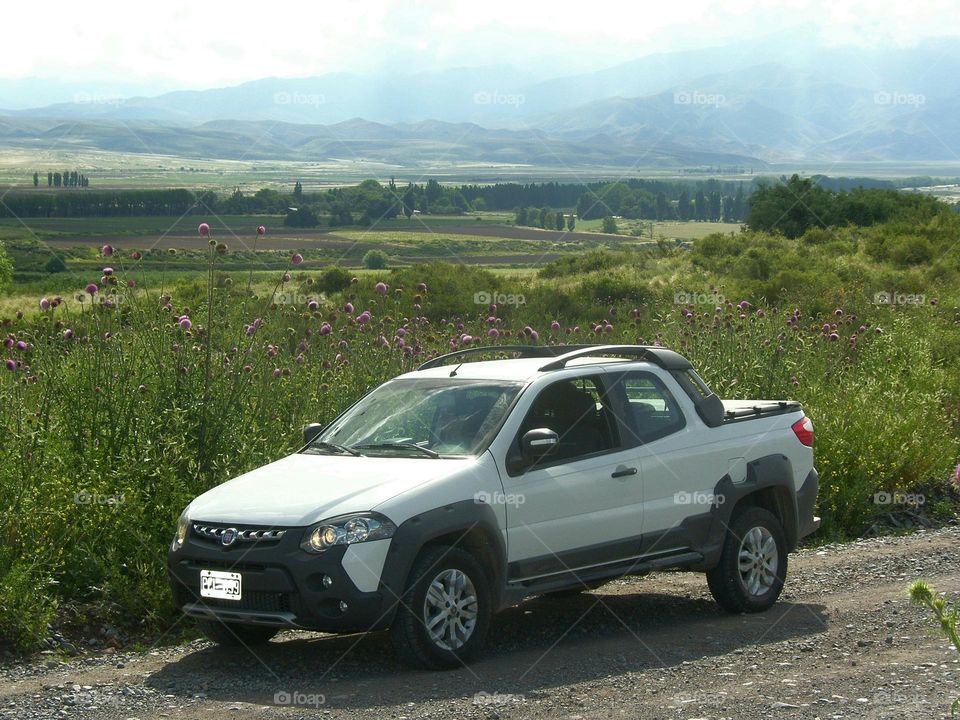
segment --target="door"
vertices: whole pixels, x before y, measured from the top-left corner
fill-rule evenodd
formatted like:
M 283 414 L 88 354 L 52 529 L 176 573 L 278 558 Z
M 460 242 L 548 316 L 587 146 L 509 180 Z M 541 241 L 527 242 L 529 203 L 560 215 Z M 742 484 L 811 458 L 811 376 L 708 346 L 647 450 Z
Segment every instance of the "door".
M 511 580 L 528 579 L 631 557 L 631 538 L 639 538 L 642 531 L 642 485 L 636 450 L 625 446 L 615 398 L 606 392 L 602 373 L 578 378 L 560 380 L 544 388 L 531 405 L 512 444 L 510 453 L 519 453 L 520 438 L 529 430 L 548 427 L 559 435 L 560 444 L 540 462 L 503 479 L 507 496 L 514 498 L 514 505 L 507 507 L 507 530 L 509 539 Z

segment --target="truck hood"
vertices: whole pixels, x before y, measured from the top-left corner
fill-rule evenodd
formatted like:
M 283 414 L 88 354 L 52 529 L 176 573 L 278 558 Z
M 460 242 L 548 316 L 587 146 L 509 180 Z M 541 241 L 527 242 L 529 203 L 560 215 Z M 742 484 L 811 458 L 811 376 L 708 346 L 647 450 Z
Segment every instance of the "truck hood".
M 372 510 L 389 499 L 423 484 L 457 473 L 477 463 L 476 459 L 445 459 L 390 457 L 363 457 L 308 454 L 294 454 L 228 481 L 199 496 L 190 504 L 189 518 L 211 523 L 263 525 L 293 527 L 305 526 L 338 515 Z

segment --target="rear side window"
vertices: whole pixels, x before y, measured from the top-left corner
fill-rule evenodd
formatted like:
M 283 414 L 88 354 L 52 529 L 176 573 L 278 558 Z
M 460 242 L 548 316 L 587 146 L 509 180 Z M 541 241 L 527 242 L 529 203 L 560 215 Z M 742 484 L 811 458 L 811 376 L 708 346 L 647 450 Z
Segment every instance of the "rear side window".
M 619 379 L 626 397 L 626 406 L 628 410 L 627 427 L 631 428 L 637 439 L 643 443 L 648 443 L 667 436 L 682 429 L 686 424 L 684 415 L 672 394 L 656 376 L 647 372 L 638 371 L 626 373 Z

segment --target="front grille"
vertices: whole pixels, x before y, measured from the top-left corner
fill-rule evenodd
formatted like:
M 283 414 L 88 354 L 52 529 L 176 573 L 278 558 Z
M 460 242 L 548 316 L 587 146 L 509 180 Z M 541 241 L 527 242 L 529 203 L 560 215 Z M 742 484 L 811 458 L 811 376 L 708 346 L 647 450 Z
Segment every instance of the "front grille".
M 236 533 L 236 539 L 233 543 L 270 542 L 278 542 L 285 534 L 287 529 L 277 528 L 239 528 L 231 526 L 213 525 L 202 523 L 192 523 L 194 533 L 200 538 L 218 544 L 222 544 L 221 540 L 223 535 L 228 529 Z

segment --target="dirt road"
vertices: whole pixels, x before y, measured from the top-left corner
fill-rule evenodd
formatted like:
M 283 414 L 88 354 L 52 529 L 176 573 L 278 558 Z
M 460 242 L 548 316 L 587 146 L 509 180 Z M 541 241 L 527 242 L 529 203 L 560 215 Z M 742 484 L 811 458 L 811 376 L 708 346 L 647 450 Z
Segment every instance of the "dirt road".
M 960 528 L 953 528 L 806 550 L 792 556 L 787 586 L 780 604 L 761 615 L 733 616 L 721 613 L 708 595 L 703 577 L 692 573 L 669 573 L 621 581 L 577 597 L 533 599 L 496 617 L 486 655 L 468 667 L 444 673 L 414 672 L 396 664 L 385 635 L 336 637 L 305 633 L 284 633 L 255 655 L 245 651 L 223 651 L 204 642 L 61 661 L 43 655 L 28 663 L 7 661 L 0 669 L 0 718 L 203 718 L 464 718 L 542 718 L 547 719 L 690 718 L 948 718 L 950 701 L 960 693 L 960 655 L 933 631 L 927 612 L 908 603 L 904 588 L 919 577 L 956 596 L 960 587 Z

